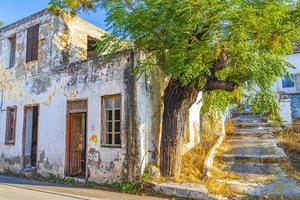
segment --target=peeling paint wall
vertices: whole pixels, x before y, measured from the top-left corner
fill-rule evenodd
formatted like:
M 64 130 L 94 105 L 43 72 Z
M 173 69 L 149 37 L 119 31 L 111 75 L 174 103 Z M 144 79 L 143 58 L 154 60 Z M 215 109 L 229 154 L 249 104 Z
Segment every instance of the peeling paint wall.
M 142 174 L 145 167 L 149 164 L 158 164 L 159 158 L 162 113 L 163 109 L 162 93 L 164 89 L 164 81 L 159 73 L 147 78 L 142 76 L 138 79 L 134 77 L 133 71 L 138 61 L 145 58 L 144 54 L 139 51 L 130 50 L 117 53 L 108 61 L 100 57 L 87 61 L 87 36 L 99 39 L 106 32 L 77 17 L 71 18 L 65 15 L 60 17 L 50 15 L 48 11 L 44 10 L 6 27 L 0 29 L 0 90 L 3 90 L 3 108 L 10 106 L 17 106 L 16 129 L 16 136 L 15 145 L 5 145 L 6 111 L 1 111 L 0 118 L 0 171 L 7 167 L 18 173 L 23 167 L 23 133 L 24 105 L 39 105 L 37 160 L 37 172 L 43 174 L 50 173 L 65 176 L 66 158 L 66 132 L 67 100 L 86 99 L 88 103 L 87 124 L 87 178 L 92 181 L 103 182 L 119 182 L 127 180 L 137 180 Z M 101 146 L 101 96 L 122 94 L 121 148 L 111 148 Z M 26 29 L 36 24 L 40 24 L 38 60 L 26 63 Z M 201 105 L 201 94 L 198 100 L 189 111 L 191 117 L 188 129 L 193 139 L 187 144 L 186 149 L 192 148 L 199 140 L 198 136 L 200 124 L 199 112 Z M 16 33 L 17 43 L 16 66 L 7 70 L 9 56 L 8 51 L 8 37 Z

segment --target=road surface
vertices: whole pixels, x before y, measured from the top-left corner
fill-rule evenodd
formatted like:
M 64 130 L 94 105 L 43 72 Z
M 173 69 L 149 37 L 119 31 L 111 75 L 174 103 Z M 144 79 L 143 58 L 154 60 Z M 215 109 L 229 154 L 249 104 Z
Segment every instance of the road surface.
M 145 200 L 149 199 L 158 200 L 162 198 L 134 195 L 124 194 L 116 192 L 112 192 L 103 190 L 69 186 L 63 185 L 58 184 L 46 183 L 24 179 L 12 177 L 2 176 L 0 174 L 0 200 L 63 200 L 121 200 Z

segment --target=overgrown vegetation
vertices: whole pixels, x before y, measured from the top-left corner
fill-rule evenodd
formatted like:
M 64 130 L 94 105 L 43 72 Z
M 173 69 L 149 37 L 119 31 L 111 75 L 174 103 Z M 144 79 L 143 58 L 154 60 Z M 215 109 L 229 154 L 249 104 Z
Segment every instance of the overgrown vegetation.
M 124 193 L 136 194 L 141 192 L 143 188 L 143 182 L 139 183 L 123 182 L 125 183 L 110 183 L 112 184 L 106 183 L 100 184 L 93 181 L 89 181 L 87 180 L 83 182 L 79 182 L 74 179 L 75 178 L 69 177 L 62 178 L 57 175 L 56 175 L 49 173 L 47 175 L 43 175 L 38 173 L 34 173 L 31 175 L 30 179 L 43 182 L 47 182 L 59 184 L 65 184 L 74 186 L 83 187 L 93 188 L 115 190 Z M 23 178 L 30 178 L 21 174 L 16 173 L 11 170 L 12 169 L 6 168 L 5 168 L 1 174 L 5 175 L 6 176 L 11 176 Z
M 201 133 L 201 142 L 195 147 L 183 155 L 182 162 L 181 173 L 174 179 L 178 182 L 192 182 L 197 183 L 201 182 L 201 177 L 203 177 L 203 166 L 206 156 L 208 152 L 215 142 L 217 137 L 213 134 L 209 133 L 202 132 L 204 133 Z
M 291 65 L 286 59 L 286 55 L 293 53 L 295 42 L 300 40 L 300 2 L 291 0 L 275 1 L 203 0 L 199 1 L 183 0 L 125 0 L 94 0 L 90 1 L 74 0 L 51 0 L 49 7 L 56 15 L 64 10 L 73 13 L 101 8 L 106 11 L 106 19 L 111 33 L 104 36 L 97 46 L 98 52 L 114 53 L 122 49 L 133 48 L 127 44 L 133 44 L 134 48 L 143 50 L 148 56 L 136 66 L 139 73 L 146 75 L 161 73 L 169 81 L 164 93 L 164 107 L 162 127 L 162 138 L 160 166 L 163 176 L 174 176 L 180 168 L 181 142 L 184 130 L 180 125 L 185 122 L 185 112 L 195 102 L 198 92 L 203 92 L 204 100 L 203 110 L 211 115 L 222 114 L 228 105 L 239 103 L 243 96 L 253 108 L 253 110 L 276 119 L 278 108 L 275 94 L 272 88 L 274 82 L 285 74 Z
M 282 166 L 288 174 L 292 177 L 300 184 L 300 132 L 296 131 L 291 128 L 287 128 L 282 131 L 276 134 L 277 137 L 280 141 L 285 151 L 288 155 L 290 161 L 287 163 L 283 163 L 281 164 Z

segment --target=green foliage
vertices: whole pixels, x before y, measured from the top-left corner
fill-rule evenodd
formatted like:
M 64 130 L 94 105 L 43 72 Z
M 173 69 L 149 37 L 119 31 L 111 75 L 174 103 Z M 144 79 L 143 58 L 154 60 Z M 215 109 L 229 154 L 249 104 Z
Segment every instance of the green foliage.
M 13 176 L 14 174 L 14 173 L 11 169 L 7 168 L 4 168 L 3 170 L 3 174 L 7 176 Z
M 113 183 L 111 186 L 116 189 L 124 193 L 133 193 L 131 194 L 137 193 L 141 190 L 140 189 L 137 185 L 130 182 L 127 182 L 123 183 Z
M 82 10 L 96 10 L 99 6 L 107 12 L 106 21 L 112 34 L 105 37 L 102 42 L 98 44 L 98 51 L 110 53 L 127 48 L 133 43 L 135 47 L 150 53 L 156 59 L 147 59 L 139 65 L 138 73 L 145 73 L 160 69 L 165 77 L 169 77 L 175 80 L 180 80 L 181 84 L 205 91 L 206 86 L 209 81 L 223 81 L 227 83 L 234 83 L 237 87 L 234 91 L 220 87 L 204 94 L 205 98 L 203 112 L 218 113 L 222 112 L 228 105 L 238 103 L 243 97 L 248 99 L 248 103 L 253 103 L 253 108 L 259 112 L 272 115 L 278 110 L 271 87 L 278 77 L 282 77 L 291 65 L 286 61 L 286 55 L 292 54 L 295 42 L 300 40 L 300 5 L 298 1 L 283 0 L 279 1 L 255 0 L 251 1 L 233 0 L 115 0 L 52 0 L 48 7 L 55 12 L 60 9 L 66 10 L 72 13 L 76 13 Z M 120 40 L 125 40 L 130 43 L 120 43 Z M 254 88 L 257 92 L 253 93 Z

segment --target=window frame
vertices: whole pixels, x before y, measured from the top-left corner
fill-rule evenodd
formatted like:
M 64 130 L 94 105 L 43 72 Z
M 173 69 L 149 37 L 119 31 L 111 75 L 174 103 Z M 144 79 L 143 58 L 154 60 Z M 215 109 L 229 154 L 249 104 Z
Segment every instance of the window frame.
M 295 80 L 296 74 L 290 74 L 291 77 L 287 76 L 289 75 L 287 74 L 286 73 L 282 79 L 282 88 L 286 89 L 287 88 L 294 88 L 295 86 Z M 289 85 L 290 81 L 289 83 L 285 83 L 285 82 L 288 78 L 292 83 L 292 85 Z
M 37 61 L 39 56 L 38 57 L 39 49 L 39 35 L 40 25 L 38 24 L 32 26 L 27 28 L 26 47 L 26 63 L 32 62 L 33 61 Z M 34 47 L 35 48 L 36 45 L 36 48 L 34 52 L 33 51 Z M 34 40 L 35 38 L 36 35 L 36 40 Z M 30 42 L 29 40 L 30 38 Z
M 108 95 L 101 96 L 101 139 L 101 147 L 120 148 L 121 148 L 122 144 L 122 95 L 119 93 L 116 94 Z M 113 110 L 112 115 L 112 144 L 107 144 L 106 141 L 107 134 L 106 129 L 107 118 L 106 117 L 106 111 L 109 110 Z M 115 115 L 115 110 L 119 110 L 120 112 L 120 120 L 118 120 L 116 121 L 120 123 L 120 132 L 117 133 L 120 134 L 120 144 L 115 144 L 115 135 L 116 133 L 114 128 L 116 122 L 114 117 Z M 118 95 L 120 98 L 120 107 L 121 108 L 117 109 L 113 107 L 112 109 L 106 109 L 106 99 L 110 98 L 114 98 L 115 99 Z
M 97 58 L 96 46 L 95 48 L 94 46 L 92 51 L 90 48 L 89 41 L 90 43 L 90 41 L 95 43 L 96 45 L 98 41 L 99 43 L 99 39 L 97 39 L 88 35 L 87 38 L 87 52 L 86 50 L 87 55 L 87 59 L 93 59 Z M 92 56 L 91 57 L 91 53 L 88 52 L 95 52 L 92 54 L 96 54 Z
M 7 112 L 6 115 L 6 122 L 5 139 L 5 145 L 15 145 L 16 134 L 16 130 L 17 114 L 17 106 L 10 106 L 12 107 L 7 107 L 6 112 Z M 8 114 L 10 110 L 13 110 L 14 112 L 14 118 L 13 118 L 14 120 L 13 125 L 12 140 L 10 140 L 8 139 L 9 133 L 8 124 L 9 126 L 9 114 Z
M 14 34 L 9 37 L 8 36 L 9 46 L 9 51 L 8 62 L 7 69 L 10 69 L 15 67 L 16 61 L 16 34 Z

